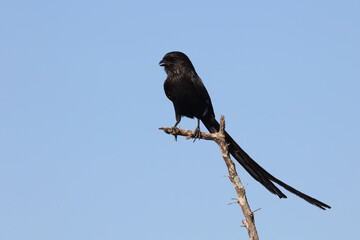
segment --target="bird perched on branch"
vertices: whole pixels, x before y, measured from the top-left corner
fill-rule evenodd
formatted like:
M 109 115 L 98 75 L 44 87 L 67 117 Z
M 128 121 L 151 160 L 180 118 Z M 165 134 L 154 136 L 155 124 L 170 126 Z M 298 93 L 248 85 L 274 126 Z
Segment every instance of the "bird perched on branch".
M 182 116 L 193 118 L 197 118 L 197 126 L 195 130 L 195 139 L 200 137 L 200 121 L 202 121 L 206 128 L 212 133 L 219 131 L 219 124 L 215 117 L 214 111 L 210 97 L 201 79 L 197 74 L 191 61 L 184 53 L 175 51 L 166 54 L 159 64 L 164 67 L 167 77 L 164 83 L 164 89 L 167 97 L 173 102 L 176 118 L 176 122 L 173 128 L 176 128 L 180 121 Z M 228 149 L 231 154 L 253 178 L 259 182 L 272 193 L 282 198 L 287 198 L 274 183 L 276 183 L 292 193 L 302 198 L 306 201 L 324 210 L 331 207 L 324 203 L 299 191 L 276 178 L 264 169 L 251 158 L 233 139 L 226 131 L 225 138 L 229 145 Z

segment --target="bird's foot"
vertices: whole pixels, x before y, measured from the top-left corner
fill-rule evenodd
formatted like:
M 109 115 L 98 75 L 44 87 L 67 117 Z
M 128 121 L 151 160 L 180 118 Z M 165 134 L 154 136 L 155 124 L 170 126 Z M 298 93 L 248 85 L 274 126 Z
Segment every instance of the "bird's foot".
M 172 133 L 174 137 L 175 141 L 177 141 L 177 127 L 173 126 L 175 127 L 172 127 Z
M 194 141 L 193 142 L 197 141 L 195 140 L 198 139 L 200 140 L 201 136 L 201 132 L 199 127 L 197 127 L 194 131 Z

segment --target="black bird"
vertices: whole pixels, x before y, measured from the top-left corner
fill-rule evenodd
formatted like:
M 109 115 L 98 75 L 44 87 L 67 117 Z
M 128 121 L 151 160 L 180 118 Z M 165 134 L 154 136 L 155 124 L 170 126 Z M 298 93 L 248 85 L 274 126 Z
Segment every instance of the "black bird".
M 164 83 L 164 89 L 167 97 L 173 102 L 176 117 L 176 121 L 174 128 L 179 124 L 182 116 L 192 118 L 196 117 L 198 121 L 195 131 L 195 139 L 200 136 L 200 119 L 208 130 L 212 133 L 219 131 L 219 124 L 216 119 L 210 97 L 201 79 L 197 74 L 191 61 L 184 53 L 175 51 L 166 54 L 159 64 L 164 67 L 167 74 L 167 78 Z M 272 193 L 277 195 L 281 198 L 288 198 L 273 184 L 275 183 L 312 204 L 324 210 L 332 207 L 297 190 L 271 175 L 251 158 L 232 138 L 227 132 L 226 135 L 226 140 L 229 144 L 229 151 L 234 158 L 238 161 L 251 176 L 259 182 Z

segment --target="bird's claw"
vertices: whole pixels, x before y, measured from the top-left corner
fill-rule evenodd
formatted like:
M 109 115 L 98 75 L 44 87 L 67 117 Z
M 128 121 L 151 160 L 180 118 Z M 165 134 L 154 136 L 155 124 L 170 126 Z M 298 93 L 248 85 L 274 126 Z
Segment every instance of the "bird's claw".
M 194 141 L 193 142 L 197 141 L 195 140 L 198 139 L 200 140 L 201 136 L 200 128 L 198 126 L 194 131 Z
M 177 141 L 177 129 L 174 125 L 174 127 L 172 127 L 172 133 L 174 137 L 175 141 Z

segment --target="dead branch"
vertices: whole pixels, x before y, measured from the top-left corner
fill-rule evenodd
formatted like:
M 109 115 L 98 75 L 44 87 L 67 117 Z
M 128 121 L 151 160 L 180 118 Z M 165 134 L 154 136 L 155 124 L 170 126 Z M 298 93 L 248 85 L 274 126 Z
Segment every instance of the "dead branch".
M 255 224 L 254 216 L 254 212 L 251 210 L 246 198 L 245 189 L 236 171 L 235 164 L 231 159 L 228 150 L 228 144 L 225 139 L 225 123 L 224 116 L 221 116 L 220 121 L 220 128 L 219 132 L 215 133 L 205 133 L 201 132 L 200 139 L 209 140 L 215 141 L 219 146 L 221 152 L 227 166 L 229 173 L 229 178 L 233 184 L 238 196 L 237 201 L 241 207 L 242 210 L 246 220 L 242 220 L 243 225 L 247 228 L 250 240 L 259 240 Z M 175 136 L 185 136 L 187 139 L 194 138 L 194 131 L 168 127 L 159 128 L 165 132 L 165 133 L 174 135 Z

